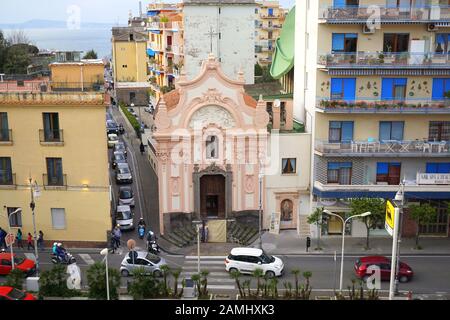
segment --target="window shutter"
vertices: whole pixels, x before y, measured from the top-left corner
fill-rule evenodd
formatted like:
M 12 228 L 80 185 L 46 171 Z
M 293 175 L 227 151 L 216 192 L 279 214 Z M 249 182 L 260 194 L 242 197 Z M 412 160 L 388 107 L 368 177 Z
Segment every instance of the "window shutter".
M 393 98 L 393 91 L 394 79 L 390 78 L 383 78 L 382 81 L 382 92 L 381 96 L 382 100 L 392 100 Z

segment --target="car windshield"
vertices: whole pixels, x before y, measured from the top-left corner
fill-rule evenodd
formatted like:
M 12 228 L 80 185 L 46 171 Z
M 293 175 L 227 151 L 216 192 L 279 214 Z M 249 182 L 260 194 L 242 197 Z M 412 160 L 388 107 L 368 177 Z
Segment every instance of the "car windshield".
M 21 291 L 17 289 L 13 288 L 12 289 L 7 295 L 9 298 L 14 299 L 22 299 L 27 295 Z
M 123 220 L 127 220 L 132 218 L 131 211 L 124 211 L 120 212 L 117 212 L 116 215 L 116 219 Z
M 133 197 L 133 195 L 131 189 L 124 189 L 120 191 L 120 198 L 123 199 L 128 199 Z
M 158 264 L 161 260 L 162 259 L 158 256 L 153 254 L 148 253 L 146 257 L 146 259 L 155 264 Z
M 113 122 L 107 122 L 108 129 L 109 128 L 113 128 L 118 127 L 116 126 L 118 125 Z
M 276 259 L 272 256 L 268 255 L 264 253 L 260 256 L 260 258 L 262 262 L 263 263 L 267 264 L 269 263 L 273 263 L 275 260 Z
M 120 144 L 118 144 L 115 146 L 115 150 L 124 150 L 125 149 L 124 145 Z
M 115 141 L 119 139 L 118 138 L 117 136 L 109 136 L 109 140 L 111 141 Z
M 115 159 L 118 160 L 125 160 L 125 158 L 123 154 L 121 153 L 117 153 L 119 154 L 115 154 Z
M 122 167 L 124 168 L 120 168 L 119 171 L 120 174 L 129 174 L 130 172 L 129 168 L 127 167 Z

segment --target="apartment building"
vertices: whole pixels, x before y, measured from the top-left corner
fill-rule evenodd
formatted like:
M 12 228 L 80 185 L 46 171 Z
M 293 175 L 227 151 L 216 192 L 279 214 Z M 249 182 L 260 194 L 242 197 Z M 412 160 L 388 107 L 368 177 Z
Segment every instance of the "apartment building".
M 105 121 L 105 94 L 103 87 L 99 88 L 90 82 L 76 83 L 71 81 L 65 84 L 59 78 L 57 83 L 49 79 L 41 78 L 35 81 L 10 81 L 0 82 L 0 200 L 3 209 L 0 224 L 7 231 L 9 222 L 14 233 L 20 228 L 25 235 L 29 232 L 33 233 L 33 219 L 30 207 L 32 186 L 34 191 L 36 231 L 42 230 L 47 244 L 56 241 L 62 242 L 67 246 L 94 246 L 105 245 L 107 238 L 107 231 L 111 229 L 110 202 L 110 192 Z M 79 76 L 79 70 L 70 67 L 63 72 L 76 72 Z M 63 62 L 59 62 L 51 67 L 59 69 Z M 74 79 L 75 74 L 68 74 L 69 79 Z M 68 61 L 68 67 L 74 62 Z
M 419 226 L 422 233 L 432 235 L 449 236 L 449 211 L 445 203 L 450 197 L 450 108 L 449 104 L 450 84 L 450 65 L 449 61 L 450 39 L 450 4 L 448 0 L 329 0 L 313 1 L 301 2 L 297 10 L 298 24 L 296 30 L 303 30 L 296 35 L 297 51 L 300 55 L 296 60 L 296 66 L 305 76 L 296 78 L 294 100 L 307 125 L 307 130 L 312 132 L 312 207 L 324 207 L 345 217 L 349 211 L 349 199 L 361 197 L 393 198 L 401 182 L 405 182 L 406 203 L 429 203 L 438 209 L 438 217 L 434 223 Z M 342 234 L 342 225 L 340 220 L 331 217 L 323 231 L 327 234 Z M 410 220 L 406 209 L 403 221 L 403 236 L 413 236 L 416 231 L 416 224 Z M 346 226 L 346 232 L 354 236 L 365 236 L 364 226 L 356 220 Z M 385 229 L 381 226 L 375 233 L 383 234 Z
M 276 39 L 280 36 L 281 29 L 285 18 L 285 10 L 280 7 L 279 1 L 257 1 L 256 3 L 255 16 L 256 14 L 255 23 L 255 53 L 256 63 L 267 66 L 272 63 L 272 56 L 275 46 Z
M 148 5 L 147 14 L 148 20 L 147 24 L 148 38 L 147 52 L 148 58 L 148 66 L 149 78 L 152 90 L 155 94 L 154 96 L 156 100 L 164 93 L 174 88 L 175 80 L 179 75 L 179 71 L 183 65 L 184 55 L 183 46 L 184 42 L 183 33 L 183 18 L 180 5 L 172 4 L 157 3 Z

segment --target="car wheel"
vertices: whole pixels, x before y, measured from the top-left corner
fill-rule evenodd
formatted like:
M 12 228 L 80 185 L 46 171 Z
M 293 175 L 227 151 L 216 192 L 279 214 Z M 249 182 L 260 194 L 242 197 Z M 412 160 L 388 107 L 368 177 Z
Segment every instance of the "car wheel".
M 125 277 L 128 277 L 129 275 L 129 271 L 125 269 L 121 271 L 121 275 Z
M 267 271 L 265 275 L 266 275 L 267 278 L 274 278 L 275 277 L 275 273 L 272 271 Z
M 162 275 L 161 271 L 157 270 L 156 269 L 153 273 L 154 277 L 158 278 L 161 277 L 162 277 Z
M 403 283 L 410 281 L 408 280 L 410 279 L 406 276 L 401 276 L 399 279 L 400 282 Z
M 229 271 L 229 273 L 236 272 L 239 270 L 235 268 L 230 268 Z

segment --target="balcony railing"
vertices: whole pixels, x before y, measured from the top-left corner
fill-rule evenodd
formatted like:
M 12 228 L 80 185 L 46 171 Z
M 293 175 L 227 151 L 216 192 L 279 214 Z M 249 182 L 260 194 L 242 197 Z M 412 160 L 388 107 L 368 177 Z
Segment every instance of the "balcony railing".
M 384 5 L 374 5 L 370 6 L 359 6 L 331 7 L 319 8 L 319 19 L 323 19 L 329 22 L 337 22 L 344 23 L 348 21 L 358 21 L 362 22 L 373 21 L 374 19 L 378 19 L 382 22 L 397 22 L 401 21 L 422 22 L 437 22 L 450 21 L 450 6 L 443 5 L 439 5 L 415 7 L 387 7 Z
M 44 145 L 63 145 L 64 141 L 63 130 L 59 129 L 48 129 L 50 130 L 44 129 L 40 129 L 39 132 L 40 143 Z
M 391 155 L 402 156 L 415 156 L 424 157 L 437 156 L 446 157 L 450 156 L 450 141 L 434 141 L 412 140 L 381 140 L 369 139 L 365 141 L 333 142 L 323 141 L 317 140 L 315 143 L 315 150 L 323 154 L 331 156 L 339 155 L 346 156 L 373 157 L 371 156 L 387 156 Z
M 0 175 L 0 187 L 15 187 L 16 185 L 16 175 L 15 173 L 7 172 L 5 173 L 3 173 L 1 177 Z
M 44 81 L 36 82 L 38 81 L 26 82 L 21 83 L 14 81 L 9 81 L 5 82 L 0 82 L 0 92 L 15 92 L 19 93 L 24 92 L 39 92 L 43 93 L 48 92 L 102 92 L 105 90 L 105 86 L 103 82 L 62 82 Z
M 280 18 L 281 16 L 281 14 L 277 13 L 273 13 L 275 14 L 260 14 L 260 17 L 266 19 L 273 19 Z
M 10 129 L 0 129 L 0 145 L 3 144 L 11 144 L 13 140 L 12 137 L 12 130 Z
M 434 53 L 413 53 L 407 52 L 403 53 L 381 52 L 353 52 L 349 53 L 341 52 L 337 52 L 318 55 L 318 64 L 328 67 L 351 68 L 390 68 L 394 67 L 409 68 L 431 68 L 435 67 L 442 68 L 450 68 L 450 54 Z
M 148 25 L 148 29 L 151 30 L 168 30 L 177 31 L 183 28 L 183 26 L 182 22 L 176 21 L 172 22 L 149 22 Z
M 43 174 L 43 178 L 44 186 L 45 189 L 60 188 L 67 188 L 67 176 L 68 175 L 64 174 L 57 176 L 50 175 L 46 174 Z
M 409 113 L 444 113 L 446 114 L 450 112 L 450 99 L 432 100 L 425 98 L 406 98 L 403 100 L 380 100 L 380 98 L 368 97 L 357 97 L 357 101 L 349 101 L 319 97 L 317 100 L 317 108 L 325 111 L 326 112 L 349 113 L 384 113 L 388 112 Z M 379 93 L 375 90 L 375 91 L 379 96 Z
M 171 45 L 167 45 L 166 47 L 166 51 L 168 52 L 172 52 L 172 46 Z

